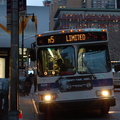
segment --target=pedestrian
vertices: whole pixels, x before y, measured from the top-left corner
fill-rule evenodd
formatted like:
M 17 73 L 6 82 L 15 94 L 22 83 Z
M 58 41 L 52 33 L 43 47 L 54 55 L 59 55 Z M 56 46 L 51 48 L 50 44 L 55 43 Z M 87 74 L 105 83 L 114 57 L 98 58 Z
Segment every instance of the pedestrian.
M 36 75 L 33 75 L 33 80 L 34 88 L 34 92 L 36 92 L 37 86 L 37 79 Z
M 24 90 L 25 94 L 29 95 L 29 94 L 31 90 L 32 84 L 32 80 L 33 74 L 31 72 L 26 78 L 24 86 Z

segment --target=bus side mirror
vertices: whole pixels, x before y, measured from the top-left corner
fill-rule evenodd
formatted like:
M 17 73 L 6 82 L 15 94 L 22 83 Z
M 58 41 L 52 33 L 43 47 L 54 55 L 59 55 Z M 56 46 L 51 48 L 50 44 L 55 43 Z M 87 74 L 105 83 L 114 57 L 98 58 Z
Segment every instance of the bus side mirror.
M 115 65 L 114 68 L 115 72 L 116 72 L 120 71 L 120 65 Z
M 31 49 L 30 52 L 30 57 L 31 61 L 36 61 L 36 53 L 35 49 Z

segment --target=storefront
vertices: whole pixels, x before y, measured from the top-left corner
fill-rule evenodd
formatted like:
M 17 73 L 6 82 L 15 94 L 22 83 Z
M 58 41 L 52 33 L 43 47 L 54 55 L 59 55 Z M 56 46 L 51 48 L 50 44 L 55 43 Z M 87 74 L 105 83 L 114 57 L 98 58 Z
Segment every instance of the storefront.
M 9 78 L 9 71 L 10 57 L 10 48 L 0 48 L 0 78 Z

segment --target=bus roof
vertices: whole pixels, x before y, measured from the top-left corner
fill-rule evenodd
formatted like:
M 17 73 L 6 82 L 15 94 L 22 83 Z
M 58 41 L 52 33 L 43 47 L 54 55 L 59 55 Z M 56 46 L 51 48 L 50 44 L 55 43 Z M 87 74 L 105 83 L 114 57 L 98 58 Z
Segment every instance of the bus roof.
M 44 35 L 45 36 L 50 35 L 54 34 L 53 35 L 57 34 L 66 33 L 79 32 L 107 32 L 107 29 L 97 28 L 84 28 L 80 29 L 69 29 L 57 30 L 51 31 L 47 31 L 41 34 L 37 34 L 36 37 L 39 37 Z

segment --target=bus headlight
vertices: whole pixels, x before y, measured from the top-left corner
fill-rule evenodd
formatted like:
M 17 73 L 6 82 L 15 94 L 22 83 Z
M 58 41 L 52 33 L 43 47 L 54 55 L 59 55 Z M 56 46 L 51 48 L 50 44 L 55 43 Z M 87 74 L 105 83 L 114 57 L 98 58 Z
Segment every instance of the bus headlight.
M 45 95 L 44 98 L 45 101 L 51 101 L 52 97 L 49 93 L 48 95 Z
M 97 90 L 96 93 L 97 96 L 106 97 L 108 97 L 112 95 L 112 94 L 111 90 Z
M 110 95 L 109 91 L 105 90 L 103 90 L 102 92 L 101 90 L 101 95 L 104 96 L 109 96 Z
M 45 95 L 41 95 L 41 100 L 44 101 L 49 102 L 53 100 L 57 99 L 57 94 L 43 94 Z

